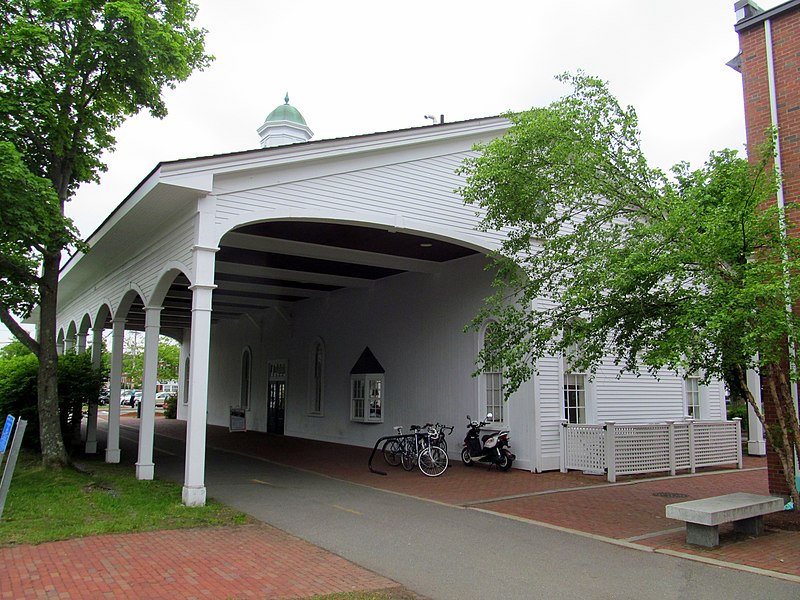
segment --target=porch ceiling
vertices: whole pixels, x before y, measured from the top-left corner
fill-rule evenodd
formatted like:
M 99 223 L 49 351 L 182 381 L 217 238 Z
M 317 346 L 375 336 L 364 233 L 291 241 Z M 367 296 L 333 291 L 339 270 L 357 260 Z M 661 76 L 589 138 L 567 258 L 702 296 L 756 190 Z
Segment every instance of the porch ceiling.
M 368 287 L 378 280 L 407 272 L 436 272 L 444 263 L 478 253 L 474 249 L 428 237 L 353 225 L 310 222 L 266 222 L 241 227 L 224 236 L 216 256 L 215 290 L 213 294 L 212 319 L 218 321 L 273 308 L 288 307 L 295 303 L 351 287 Z M 192 293 L 188 288 L 189 282 L 182 274 L 173 283 L 166 297 L 161 317 L 162 329 L 181 329 L 190 327 Z M 144 311 L 139 301 L 133 305 L 128 315 L 127 329 L 144 329 Z

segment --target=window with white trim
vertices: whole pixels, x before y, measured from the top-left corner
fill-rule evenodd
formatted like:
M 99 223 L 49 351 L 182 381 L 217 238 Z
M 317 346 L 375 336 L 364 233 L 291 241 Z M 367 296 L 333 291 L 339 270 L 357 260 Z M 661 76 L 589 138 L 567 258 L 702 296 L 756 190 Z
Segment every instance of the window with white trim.
M 582 424 L 586 423 L 586 375 L 582 373 L 574 373 L 564 372 L 563 392 L 564 412 L 564 419 L 573 424 Z
M 483 389 L 486 413 L 492 413 L 494 422 L 504 423 L 506 419 L 504 396 L 504 382 L 502 368 L 498 365 L 486 363 L 483 373 Z M 497 326 L 496 322 L 490 321 L 486 326 L 484 330 L 484 349 L 486 346 L 486 339 L 492 328 Z
M 383 423 L 384 396 L 385 392 L 384 369 L 367 346 L 351 370 L 351 421 L 370 423 Z
M 699 377 L 695 375 L 686 377 L 685 381 L 686 403 L 686 413 L 688 417 L 695 419 L 700 419 L 700 390 Z
M 248 409 L 250 404 L 251 374 L 252 360 L 251 353 L 249 348 L 245 348 L 242 354 L 241 363 L 240 397 L 240 403 L 238 407 Z

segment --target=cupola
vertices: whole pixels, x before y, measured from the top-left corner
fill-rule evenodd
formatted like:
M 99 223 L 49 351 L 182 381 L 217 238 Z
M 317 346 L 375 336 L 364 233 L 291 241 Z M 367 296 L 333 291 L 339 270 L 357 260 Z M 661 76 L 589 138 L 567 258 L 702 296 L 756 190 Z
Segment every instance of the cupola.
M 278 106 L 267 116 L 264 123 L 257 131 L 261 138 L 260 143 L 262 148 L 272 147 L 295 143 L 308 141 L 313 135 L 300 112 L 294 107 L 289 104 L 289 97 L 287 91 L 284 104 Z

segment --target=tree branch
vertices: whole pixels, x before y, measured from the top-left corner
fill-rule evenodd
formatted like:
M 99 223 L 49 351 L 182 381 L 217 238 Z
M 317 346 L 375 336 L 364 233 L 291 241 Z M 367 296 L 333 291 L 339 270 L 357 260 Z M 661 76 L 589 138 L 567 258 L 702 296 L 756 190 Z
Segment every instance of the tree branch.
M 0 305 L 0 320 L 11 332 L 19 341 L 29 349 L 38 357 L 40 345 L 25 329 L 20 326 L 8 310 L 4 305 Z

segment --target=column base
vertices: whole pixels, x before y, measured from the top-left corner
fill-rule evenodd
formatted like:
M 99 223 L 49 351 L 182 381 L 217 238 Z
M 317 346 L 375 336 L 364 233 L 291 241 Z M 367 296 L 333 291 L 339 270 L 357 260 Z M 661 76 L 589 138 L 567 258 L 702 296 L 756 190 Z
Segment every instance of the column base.
M 154 480 L 154 463 L 136 463 L 136 478 L 139 480 Z
M 95 441 L 87 441 L 85 444 L 85 450 L 84 450 L 86 454 L 96 454 L 97 452 L 97 442 Z
M 747 454 L 751 456 L 766 456 L 766 442 L 762 440 L 750 440 L 747 444 Z
M 115 463 L 115 464 L 120 462 L 120 457 L 121 453 L 120 449 L 113 449 L 107 448 L 105 456 L 105 462 L 110 463 Z
M 184 486 L 182 492 L 182 500 L 184 505 L 192 507 L 195 506 L 205 506 L 206 500 L 206 489 L 204 486 L 196 487 L 192 487 Z

